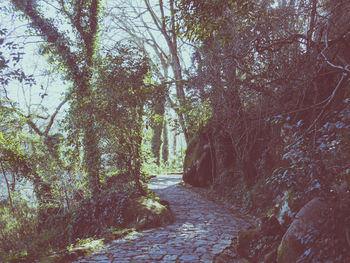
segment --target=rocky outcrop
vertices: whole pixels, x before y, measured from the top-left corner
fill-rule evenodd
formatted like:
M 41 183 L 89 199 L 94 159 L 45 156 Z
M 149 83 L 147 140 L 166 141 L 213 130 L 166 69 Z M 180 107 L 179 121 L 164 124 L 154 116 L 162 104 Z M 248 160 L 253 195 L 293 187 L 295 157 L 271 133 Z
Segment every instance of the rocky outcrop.
M 184 163 L 184 172 L 183 179 L 185 182 L 197 187 L 206 187 L 210 185 L 213 181 L 214 175 L 213 170 L 212 154 L 209 138 L 203 134 L 192 139 L 187 148 Z
M 289 263 L 296 262 L 299 257 L 308 249 L 305 244 L 304 240 L 313 229 L 320 229 L 325 220 L 324 216 L 330 207 L 325 201 L 320 198 L 314 198 L 303 207 L 297 214 L 295 218 L 284 235 L 278 250 L 277 263 Z
M 273 168 L 272 154 L 267 153 L 267 144 L 270 133 L 268 129 L 263 131 L 258 130 L 254 131 L 255 136 L 253 141 L 243 148 L 240 146 L 234 146 L 232 138 L 227 133 L 223 132 L 222 127 L 214 125 L 209 122 L 206 126 L 201 129 L 190 141 L 187 148 L 184 161 L 184 173 L 183 180 L 193 186 L 202 187 L 206 187 L 212 185 L 232 189 L 242 178 L 244 185 L 250 188 L 259 180 L 259 176 L 257 168 L 260 158 L 265 159 L 263 167 L 264 172 L 272 172 Z M 218 192 L 225 192 L 220 190 Z
M 130 200 L 124 213 L 126 223 L 128 227 L 133 227 L 137 229 L 144 229 L 161 226 L 169 225 L 174 221 L 174 217 L 172 212 L 167 206 L 163 200 L 163 204 L 153 199 L 142 196 L 134 199 Z

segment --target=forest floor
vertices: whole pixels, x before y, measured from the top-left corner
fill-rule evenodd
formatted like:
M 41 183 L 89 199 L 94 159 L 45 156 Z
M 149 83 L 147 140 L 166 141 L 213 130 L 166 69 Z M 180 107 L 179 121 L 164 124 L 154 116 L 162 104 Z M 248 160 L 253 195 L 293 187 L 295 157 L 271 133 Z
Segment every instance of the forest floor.
M 252 224 L 252 218 L 240 213 L 238 209 L 233 210 L 226 207 L 218 202 L 214 202 L 210 200 L 197 191 L 192 191 L 190 186 L 185 187 L 180 184 L 182 175 L 160 175 L 152 179 L 149 188 L 153 191 L 161 198 L 168 201 L 171 209 L 175 215 L 175 222 L 169 226 L 150 229 L 138 232 L 107 244 L 100 250 L 75 262 L 81 263 L 88 262 L 116 262 L 120 263 L 125 262 L 212 262 L 214 256 L 225 248 L 230 245 L 232 238 L 236 236 L 238 231 L 247 229 Z

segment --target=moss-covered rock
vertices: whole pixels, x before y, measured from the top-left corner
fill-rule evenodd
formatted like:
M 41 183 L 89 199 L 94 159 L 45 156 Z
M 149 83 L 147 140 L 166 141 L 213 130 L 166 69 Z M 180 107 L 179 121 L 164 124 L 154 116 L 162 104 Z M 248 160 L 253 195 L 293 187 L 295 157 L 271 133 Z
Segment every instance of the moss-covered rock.
M 124 213 L 125 223 L 128 227 L 133 227 L 137 229 L 143 229 L 155 227 L 162 226 L 170 224 L 174 221 L 174 216 L 171 210 L 166 206 L 151 198 L 146 197 L 142 196 L 137 198 L 132 199 L 129 201 Z
M 118 239 L 122 238 L 136 231 L 132 228 L 120 229 L 112 229 L 114 228 L 107 230 L 102 234 L 104 242 L 107 243 L 111 242 Z
M 201 140 L 200 136 L 196 135 L 198 136 L 194 136 L 190 141 L 187 147 L 184 160 L 184 171 L 185 171 L 191 168 L 195 162 L 198 157 L 199 153 L 198 153 L 200 149 L 201 145 Z

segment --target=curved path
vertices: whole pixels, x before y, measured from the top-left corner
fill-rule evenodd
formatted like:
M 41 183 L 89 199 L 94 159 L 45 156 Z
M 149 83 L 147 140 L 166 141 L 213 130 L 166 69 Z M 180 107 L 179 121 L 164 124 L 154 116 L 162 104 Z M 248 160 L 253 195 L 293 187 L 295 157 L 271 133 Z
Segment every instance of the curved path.
M 231 243 L 231 239 L 235 236 L 239 230 L 248 228 L 249 224 L 242 215 L 236 213 L 210 201 L 202 198 L 197 194 L 186 189 L 178 184 L 181 180 L 181 175 L 159 175 L 151 181 L 149 188 L 154 191 L 157 195 L 169 202 L 171 208 L 175 215 L 175 221 L 172 225 L 143 231 L 108 244 L 101 250 L 89 256 L 77 261 L 81 263 L 86 262 L 114 262 L 118 263 L 129 262 L 212 262 L 214 255 L 220 252 Z

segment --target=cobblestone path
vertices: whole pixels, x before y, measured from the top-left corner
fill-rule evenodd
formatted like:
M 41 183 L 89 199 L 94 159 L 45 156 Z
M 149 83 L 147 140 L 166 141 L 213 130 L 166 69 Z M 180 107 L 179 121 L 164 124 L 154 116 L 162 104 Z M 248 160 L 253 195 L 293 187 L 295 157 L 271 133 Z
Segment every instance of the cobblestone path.
M 230 210 L 225 209 L 224 207 L 202 198 L 197 194 L 187 190 L 177 184 L 181 181 L 181 175 L 161 175 L 152 180 L 149 187 L 159 196 L 169 202 L 171 208 L 175 215 L 175 221 L 172 225 L 143 231 L 108 244 L 101 250 L 91 255 L 77 261 L 81 263 L 86 262 L 114 262 L 118 263 L 129 262 L 212 262 L 214 255 L 220 252 L 231 243 L 231 240 L 236 234 L 240 230 L 248 228 L 249 224 L 239 213 L 235 214 Z

